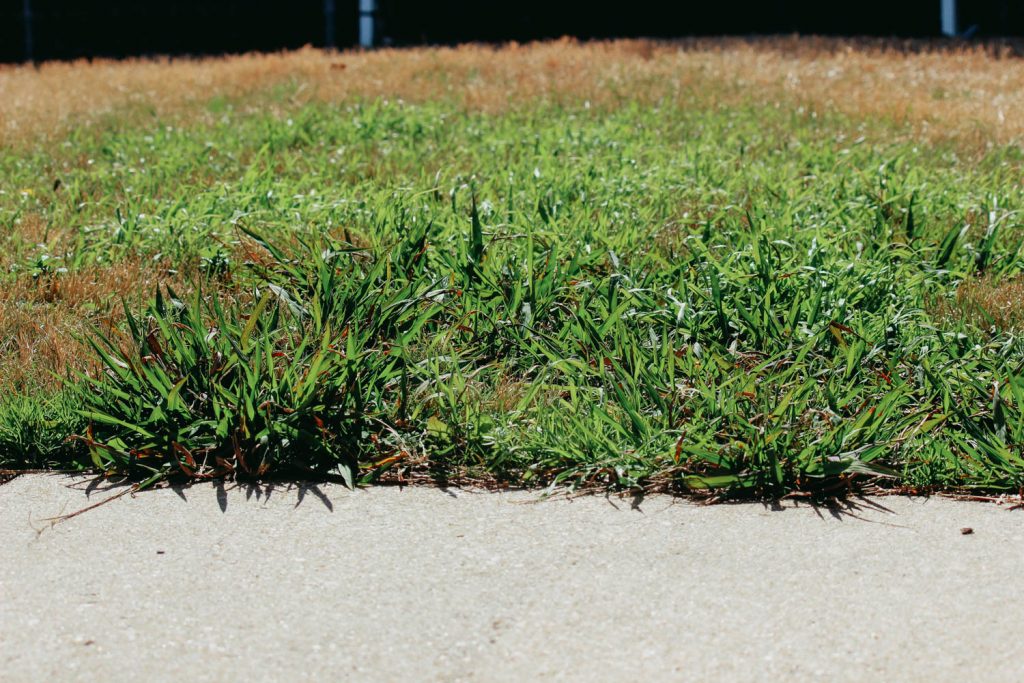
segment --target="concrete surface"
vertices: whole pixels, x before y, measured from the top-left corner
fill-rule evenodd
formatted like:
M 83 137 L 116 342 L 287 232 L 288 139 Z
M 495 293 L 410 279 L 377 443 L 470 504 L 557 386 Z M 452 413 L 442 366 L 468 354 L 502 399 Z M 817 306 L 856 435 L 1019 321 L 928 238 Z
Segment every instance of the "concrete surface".
M 336 486 L 263 490 L 206 486 L 128 496 L 52 527 L 44 518 L 78 509 L 111 494 L 96 489 L 86 496 L 87 480 L 55 476 L 23 476 L 0 488 L 0 681 L 384 680 L 441 681 L 833 680 L 866 681 L 1024 680 L 1024 513 L 989 504 L 883 497 L 838 514 L 804 505 L 775 510 L 759 504 L 700 506 L 667 498 L 648 498 L 635 511 L 627 501 L 597 497 L 536 502 L 536 495 L 385 489 L 351 492 Z

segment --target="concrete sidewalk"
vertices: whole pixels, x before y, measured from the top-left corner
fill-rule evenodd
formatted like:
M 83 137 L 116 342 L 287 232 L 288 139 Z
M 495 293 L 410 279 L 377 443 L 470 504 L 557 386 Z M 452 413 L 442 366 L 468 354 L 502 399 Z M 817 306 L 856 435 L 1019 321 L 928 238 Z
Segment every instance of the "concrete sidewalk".
M 989 504 L 883 497 L 838 515 L 804 505 L 776 510 L 757 504 L 700 506 L 663 497 L 648 498 L 635 511 L 626 500 L 596 497 L 538 502 L 536 495 L 381 489 L 353 492 L 337 487 L 254 489 L 201 486 L 126 496 L 52 528 L 43 518 L 76 510 L 111 494 L 86 490 L 87 480 L 56 476 L 23 476 L 0 488 L 0 681 L 303 680 L 520 681 L 538 679 L 594 681 L 677 680 L 1024 680 L 1024 513 Z

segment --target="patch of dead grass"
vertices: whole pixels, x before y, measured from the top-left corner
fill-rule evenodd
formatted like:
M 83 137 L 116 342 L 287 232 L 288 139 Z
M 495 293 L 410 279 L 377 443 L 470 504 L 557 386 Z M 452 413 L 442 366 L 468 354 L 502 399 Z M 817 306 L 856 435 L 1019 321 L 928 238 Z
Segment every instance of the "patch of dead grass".
M 946 45 L 940 48 L 922 44 L 793 37 L 756 40 L 735 39 L 667 41 L 630 40 L 580 43 L 570 40 L 521 45 L 402 49 L 339 53 L 310 49 L 291 52 L 202 59 L 165 59 L 101 60 L 0 67 L 0 144 L 34 143 L 47 134 L 59 135 L 115 115 L 126 117 L 130 111 L 182 120 L 213 115 L 204 106 L 214 95 L 233 99 L 253 107 L 293 106 L 307 101 L 342 102 L 360 98 L 400 98 L 411 101 L 442 100 L 475 110 L 497 111 L 541 101 L 588 102 L 608 107 L 624 100 L 734 103 L 743 101 L 792 104 L 864 117 L 886 117 L 909 124 L 922 135 L 987 142 L 1017 140 L 1024 132 L 1024 61 L 986 45 Z
M 0 289 L 0 391 L 34 388 L 57 388 L 70 370 L 92 370 L 92 356 L 82 339 L 94 326 L 107 334 L 123 321 L 122 300 L 130 306 L 138 306 L 160 285 L 171 284 L 177 288 L 184 287 L 169 270 L 166 264 L 154 264 L 137 261 L 125 261 L 107 266 L 86 268 L 72 272 L 46 275 L 35 278 L 28 274 L 20 275 Z
M 22 266 L 12 255 L 19 252 L 10 245 L 46 244 L 49 252 L 58 254 L 68 252 L 74 243 L 73 230 L 51 228 L 38 215 L 28 215 L 12 226 L 6 246 L 0 241 L 0 319 L 0 391 L 56 390 L 71 371 L 93 372 L 98 369 L 92 352 L 84 340 L 95 329 L 115 339 L 124 332 L 124 306 L 138 312 L 150 301 L 157 287 L 170 287 L 182 298 L 192 296 L 199 281 L 204 296 L 218 297 L 225 303 L 245 301 L 251 296 L 234 277 L 240 268 L 273 269 L 277 263 L 264 248 L 247 237 L 228 244 L 230 266 L 224 271 L 205 272 L 198 256 L 186 261 L 153 260 L 136 254 L 111 262 L 35 274 Z M 343 230 L 347 241 L 365 247 L 370 243 Z M 281 246 L 296 247 L 299 238 L 295 235 L 291 241 L 285 240 Z
M 189 296 L 194 290 L 195 278 L 200 271 L 198 263 L 175 263 L 132 257 L 111 263 L 34 275 L 26 270 L 16 271 L 0 285 L 0 392 L 58 388 L 71 370 L 92 371 L 96 369 L 94 355 L 83 340 L 94 329 L 115 337 L 123 326 L 125 304 L 133 311 L 142 308 L 158 287 L 171 286 L 180 296 Z M 242 296 L 229 272 L 207 278 L 203 291 L 226 300 Z M 42 242 L 45 226 L 40 220 L 28 219 L 18 225 L 18 234 L 11 237 L 33 244 Z M 259 257 L 261 253 L 254 244 L 237 245 L 231 256 L 233 264 Z M 48 234 L 50 243 L 59 253 L 61 243 L 69 239 L 69 234 Z M 1 255 L 0 264 L 6 272 L 10 266 Z
M 990 278 L 979 278 L 965 279 L 957 289 L 955 301 L 943 301 L 934 305 L 932 313 L 941 319 L 950 320 L 965 320 L 983 329 L 994 328 L 1003 332 L 1024 330 L 1024 279 L 1019 277 L 1001 281 Z

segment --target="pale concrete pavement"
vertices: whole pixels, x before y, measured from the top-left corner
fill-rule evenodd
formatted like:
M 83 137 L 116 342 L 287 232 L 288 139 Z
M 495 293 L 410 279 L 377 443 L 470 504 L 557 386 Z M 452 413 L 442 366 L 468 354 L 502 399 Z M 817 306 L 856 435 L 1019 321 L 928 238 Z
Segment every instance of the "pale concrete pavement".
M 111 494 L 97 491 L 85 496 L 86 480 L 55 476 L 23 476 L 0 488 L 0 677 L 1 681 L 308 680 L 520 681 L 538 679 L 596 681 L 673 680 L 1024 680 L 1024 513 L 988 504 L 884 497 L 841 516 L 804 505 L 776 510 L 757 504 L 704 506 L 653 496 L 633 511 L 628 501 L 595 497 L 537 502 L 537 495 L 388 488 L 351 492 L 337 486 L 264 490 L 199 486 L 180 492 L 165 490 L 124 497 L 52 528 L 42 519 L 74 511 Z

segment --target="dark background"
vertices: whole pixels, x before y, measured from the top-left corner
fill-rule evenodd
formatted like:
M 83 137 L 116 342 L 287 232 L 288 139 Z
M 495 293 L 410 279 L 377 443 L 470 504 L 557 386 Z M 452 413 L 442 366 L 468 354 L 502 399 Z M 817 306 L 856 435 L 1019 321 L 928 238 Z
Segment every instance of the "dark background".
M 930 37 L 939 35 L 939 0 L 742 0 L 602 3 L 577 0 L 378 0 L 377 43 L 397 45 L 544 39 L 570 35 L 582 38 L 646 36 L 663 37 L 788 33 L 915 37 Z M 36 60 L 86 57 L 167 54 L 210 54 L 294 48 L 307 44 L 323 46 L 327 34 L 323 0 L 29 0 L 32 11 L 32 55 Z M 1024 0 L 959 0 L 959 29 L 974 28 L 976 37 L 1024 35 Z M 0 0 L 0 61 L 19 61 L 26 58 L 23 12 L 24 0 Z M 358 40 L 358 0 L 335 0 L 334 38 L 336 47 L 352 47 Z

